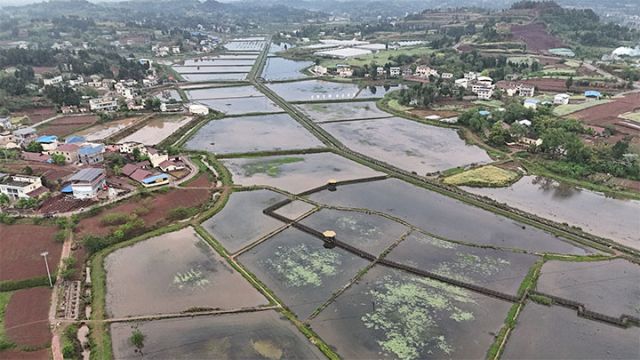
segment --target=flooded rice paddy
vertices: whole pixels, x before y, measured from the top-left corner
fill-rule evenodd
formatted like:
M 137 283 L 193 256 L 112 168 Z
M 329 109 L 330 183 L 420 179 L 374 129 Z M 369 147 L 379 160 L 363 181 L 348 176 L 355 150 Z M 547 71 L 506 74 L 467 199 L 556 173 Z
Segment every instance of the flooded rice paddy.
M 512 304 L 433 280 L 416 276 L 390 268 L 375 266 L 361 279 L 347 290 L 311 321 L 311 327 L 344 358 L 370 359 L 377 358 L 395 358 L 404 360 L 452 358 L 483 359 Z
M 340 181 L 371 177 L 381 175 L 381 173 L 332 153 L 310 154 L 286 156 L 275 156 L 244 158 L 222 159 L 223 163 L 232 174 L 235 183 L 245 186 L 252 185 L 269 185 L 293 193 L 297 193 L 326 184 L 328 180 L 333 179 Z
M 233 40 L 223 45 L 228 51 L 249 52 L 257 52 L 262 50 L 266 44 L 265 39 L 260 40 L 256 39 L 257 40 Z
M 210 67 L 233 66 L 252 66 L 255 62 L 255 57 L 243 58 L 239 56 L 235 57 L 230 58 L 217 58 L 198 60 L 200 61 L 192 60 L 185 60 L 184 65 L 179 64 L 172 66 L 175 68 L 202 67 Z
M 306 104 L 301 104 L 297 106 L 310 118 L 315 122 L 324 122 L 350 120 L 361 119 L 367 119 L 391 117 L 392 115 L 381 110 L 379 110 L 375 102 L 371 101 L 359 101 L 357 102 L 318 103 Z
M 465 190 L 478 194 L 487 196 L 500 202 L 506 202 L 511 206 L 558 222 L 580 227 L 585 231 L 595 235 L 614 240 L 624 245 L 640 250 L 640 222 L 638 218 L 640 211 L 640 200 L 621 200 L 607 197 L 603 194 L 561 183 L 544 177 L 526 176 L 508 188 L 470 188 Z
M 393 118 L 325 124 L 321 126 L 346 146 L 355 151 L 383 161 L 408 171 L 412 171 L 422 175 L 424 174 L 470 164 L 486 163 L 492 161 L 486 152 L 477 146 L 465 144 L 454 129 L 443 128 L 418 123 L 414 121 L 393 117 Z
M 120 142 L 138 142 L 148 146 L 152 146 L 158 144 L 171 135 L 183 126 L 190 122 L 193 118 L 189 117 L 184 117 L 180 116 L 176 117 L 166 117 L 158 117 L 151 120 L 143 127 L 137 131 L 120 140 Z
M 301 223 L 311 228 L 320 232 L 327 230 L 332 230 L 336 232 L 336 239 L 376 256 L 380 254 L 391 245 L 396 242 L 408 231 L 407 227 L 397 222 L 378 215 L 368 214 L 352 211 L 345 211 L 329 209 L 323 209 L 302 220 Z
M 322 240 L 294 228 L 289 228 L 238 257 L 239 261 L 261 280 L 301 318 L 306 318 L 317 308 L 329 299 L 333 293 L 345 285 L 362 269 L 368 265 L 368 261 L 339 248 L 326 249 Z
M 249 73 L 203 73 L 201 74 L 182 74 L 181 76 L 185 81 L 192 82 L 220 81 L 245 80 L 248 74 Z
M 93 126 L 89 128 L 76 133 L 74 135 L 82 136 L 88 141 L 98 141 L 103 140 L 134 124 L 140 120 L 140 118 L 127 118 L 123 119 L 115 120 L 109 122 Z
M 252 65 L 245 66 L 231 65 L 224 66 L 175 66 L 174 69 L 177 72 L 181 74 L 206 74 L 229 73 L 247 73 L 251 71 Z
M 619 317 L 623 314 L 634 316 L 640 319 L 640 266 L 622 259 L 616 259 L 608 261 L 588 262 L 574 262 L 552 261 L 546 262 L 543 267 L 537 283 L 537 290 L 543 293 L 578 302 L 584 304 L 586 309 L 613 317 Z
M 519 287 L 529 270 L 539 258 L 535 256 L 524 254 L 462 245 L 437 239 L 419 232 L 414 231 L 387 255 L 386 259 L 453 279 L 484 287 L 507 294 L 516 295 Z
M 558 306 L 549 307 L 532 302 L 528 302 L 519 316 L 517 325 L 508 340 L 502 357 L 507 359 L 638 359 L 638 339 L 640 339 L 640 328 L 632 327 L 625 329 L 600 322 L 578 317 L 575 310 Z
M 259 239 L 270 232 L 275 230 L 284 225 L 283 223 L 262 213 L 262 210 L 286 198 L 284 195 L 268 190 L 257 190 L 255 191 L 245 191 L 232 193 L 228 202 L 222 210 L 211 218 L 202 223 L 203 227 L 232 254 Z
M 255 289 L 203 240 L 198 237 L 191 227 L 151 238 L 115 251 L 106 257 L 105 264 L 107 275 L 107 311 L 110 316 L 116 318 L 131 316 L 181 312 L 193 308 L 212 308 L 233 309 L 267 304 L 267 300 Z
M 381 86 L 379 90 L 374 87 L 375 93 L 368 88 L 360 89 L 357 84 L 339 83 L 317 80 L 307 80 L 305 81 L 267 84 L 268 87 L 280 96 L 287 101 L 313 101 L 349 99 L 360 98 L 379 98 L 384 96 L 385 91 Z
M 307 76 L 301 72 L 314 64 L 312 61 L 298 61 L 277 57 L 269 57 L 266 61 L 262 76 L 266 81 L 270 81 L 299 79 L 307 77 Z
M 306 202 L 297 200 L 277 209 L 275 213 L 286 217 L 290 219 L 296 219 L 305 214 L 316 208 L 315 206 Z
M 217 87 L 197 89 L 193 89 L 185 91 L 188 98 L 192 100 L 200 100 L 223 99 L 235 98 L 258 97 L 264 96 L 254 86 L 228 86 L 226 87 Z
M 308 132 L 297 122 L 287 114 L 271 114 L 273 115 L 250 116 L 220 119 L 211 121 L 198 130 L 186 143 L 185 147 L 190 150 L 208 151 L 215 153 L 241 153 L 267 151 L 299 149 L 318 148 L 323 147 L 323 144 Z
M 152 359 L 323 359 L 322 353 L 312 344 L 290 323 L 274 311 L 260 311 L 260 312 L 159 320 L 134 323 L 116 323 L 111 325 L 111 330 L 114 355 L 115 359 L 138 358 L 142 357 L 130 343 L 129 339 L 135 325 L 145 336 L 143 358 Z
M 266 97 L 247 97 L 245 98 L 231 98 L 221 99 L 199 100 L 197 102 L 217 111 L 230 115 L 234 115 L 254 113 L 269 113 L 284 112 L 284 110 Z
M 338 186 L 337 191 L 324 191 L 310 195 L 310 199 L 325 204 L 348 207 L 372 209 L 398 217 L 430 233 L 443 238 L 477 244 L 508 248 L 522 249 L 534 252 L 546 252 L 576 254 L 580 255 L 592 252 L 534 227 L 524 225 L 515 221 L 464 203 L 437 193 L 429 191 L 396 179 L 384 180 L 350 185 Z

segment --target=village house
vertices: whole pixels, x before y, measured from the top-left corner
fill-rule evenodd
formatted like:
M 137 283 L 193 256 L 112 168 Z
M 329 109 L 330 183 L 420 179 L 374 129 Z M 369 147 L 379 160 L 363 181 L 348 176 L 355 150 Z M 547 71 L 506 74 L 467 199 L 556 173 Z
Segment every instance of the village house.
M 426 65 L 420 65 L 416 67 L 415 76 L 421 77 L 424 78 L 430 78 L 428 77 L 433 76 L 435 77 L 439 76 L 437 70 L 433 69 Z
M 474 87 L 472 91 L 476 94 L 478 99 L 485 100 L 489 100 L 493 96 L 494 90 L 493 86 L 488 87 L 486 86 L 478 86 L 477 88 L 475 84 Z
M 156 149 L 154 148 L 149 148 L 151 147 L 147 148 L 147 155 L 152 166 L 155 167 L 159 167 L 159 165 L 163 162 L 168 160 L 168 156 L 166 153 L 162 153 Z
M 376 72 L 378 76 L 382 76 L 385 74 L 385 70 L 384 67 L 377 66 L 379 67 L 376 68 Z
M 204 116 L 209 114 L 209 108 L 203 105 L 199 104 L 190 104 L 188 110 L 190 114 L 195 115 L 199 115 Z
M 443 79 L 452 79 L 454 75 L 452 74 L 454 73 L 445 73 L 447 72 L 443 73 L 439 76 Z
M 391 77 L 399 77 L 401 74 L 401 68 L 399 67 L 391 67 L 389 73 Z
M 530 109 L 536 110 L 538 105 L 540 102 L 538 99 L 530 98 L 524 100 L 524 107 Z
M 186 165 L 179 157 L 175 157 L 170 159 L 166 160 L 161 163 L 160 163 L 158 167 L 164 172 L 170 172 L 182 170 L 186 169 Z
M 104 162 L 104 155 L 105 149 L 103 144 L 87 143 L 80 146 L 78 150 L 78 159 L 80 163 L 88 165 L 100 163 Z
M 16 149 L 20 147 L 19 142 L 19 141 L 15 135 L 9 131 L 5 131 L 1 133 L 0 134 L 0 149 Z
M 535 86 L 529 85 L 518 83 L 519 84 L 513 83 L 509 83 L 505 85 L 499 83 L 500 87 L 504 90 L 507 95 L 511 97 L 515 96 L 528 97 L 533 97 L 535 93 Z
M 0 193 L 7 195 L 10 199 L 15 200 L 22 198 L 37 198 L 48 190 L 42 186 L 41 178 L 37 176 L 21 175 L 9 175 L 0 173 Z
M 136 142 L 126 142 L 124 143 L 118 144 L 120 153 L 131 154 L 133 153 L 135 149 L 138 149 L 142 155 L 146 155 L 147 150 L 145 146 L 143 144 Z
M 81 199 L 86 199 L 95 198 L 98 194 L 98 192 L 106 187 L 106 173 L 104 169 L 100 168 L 87 168 L 80 170 L 71 176 L 68 180 L 71 184 L 71 188 L 74 198 Z
M 66 163 L 74 163 L 78 161 L 78 152 L 79 146 L 76 144 L 72 144 L 66 143 L 59 145 L 55 150 L 47 152 L 50 155 L 60 155 L 64 156 Z
M 554 97 L 554 101 L 552 102 L 556 105 L 565 105 L 569 104 L 570 99 L 570 95 L 565 93 L 560 93 L 562 94 L 556 94 Z
M 338 64 L 336 67 L 337 74 L 341 77 L 345 78 L 350 77 L 353 75 L 353 71 L 351 67 L 351 66 L 348 65 Z
M 477 73 L 473 72 L 469 72 L 464 74 L 464 79 L 468 80 L 469 81 L 473 81 L 477 79 L 478 75 Z
M 117 99 L 110 97 L 102 97 L 104 98 L 90 99 L 89 101 L 90 109 L 95 112 L 104 111 L 115 111 L 118 107 L 118 103 Z
M 319 65 L 315 65 L 312 69 L 311 71 L 315 74 L 319 76 L 323 76 L 327 74 L 327 68 L 323 66 Z
M 61 75 L 51 78 L 47 79 L 43 79 L 43 82 L 44 86 L 51 86 L 59 84 L 63 82 L 63 79 Z
M 162 102 L 160 105 L 160 111 L 163 112 L 180 112 L 184 110 L 183 104 L 180 102 L 166 103 L 168 102 Z
M 602 94 L 598 91 L 593 90 L 589 90 L 584 92 L 584 97 L 585 97 L 587 101 L 591 101 L 600 100 L 600 99 L 602 96 Z
M 44 135 L 39 137 L 34 141 L 41 145 L 44 152 L 48 152 L 53 151 L 58 147 L 58 140 L 57 136 L 53 135 Z
M 455 86 L 466 89 L 468 88 L 469 80 L 465 79 L 466 78 L 462 78 L 460 79 L 456 79 L 454 82 Z

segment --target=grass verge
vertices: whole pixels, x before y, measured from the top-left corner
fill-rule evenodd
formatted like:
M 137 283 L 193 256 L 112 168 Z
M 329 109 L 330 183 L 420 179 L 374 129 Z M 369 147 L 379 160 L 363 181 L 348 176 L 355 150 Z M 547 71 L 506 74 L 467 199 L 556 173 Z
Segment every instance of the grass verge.
M 443 183 L 450 185 L 480 187 L 505 187 L 510 185 L 517 181 L 520 177 L 520 174 L 516 172 L 504 169 L 492 165 L 488 165 L 477 168 L 468 170 L 444 178 Z

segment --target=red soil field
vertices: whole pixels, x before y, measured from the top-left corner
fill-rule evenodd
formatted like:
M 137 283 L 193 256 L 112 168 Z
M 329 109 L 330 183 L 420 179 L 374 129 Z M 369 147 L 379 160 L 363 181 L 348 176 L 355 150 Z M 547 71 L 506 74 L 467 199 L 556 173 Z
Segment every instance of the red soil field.
M 639 134 L 640 131 L 616 125 L 623 120 L 617 116 L 640 108 L 640 93 L 638 92 L 628 94 L 621 98 L 616 99 L 612 102 L 596 106 L 570 114 L 569 116 L 580 120 L 588 124 L 603 127 L 607 125 L 614 125 L 619 132 L 630 134 Z
M 49 226 L 23 224 L 5 225 L 0 223 L 0 281 L 29 279 L 35 277 L 46 276 L 46 271 L 44 261 L 40 254 L 44 251 L 49 251 L 48 260 L 49 266 L 52 272 L 56 269 L 59 262 L 62 248 L 62 244 L 54 242 L 55 233 L 58 231 L 57 227 Z
M 42 121 L 52 117 L 56 115 L 55 108 L 51 107 L 45 107 L 43 108 L 37 108 L 22 110 L 12 114 L 12 116 L 28 116 L 30 121 L 29 122 L 30 125 L 34 125 Z
M 535 86 L 539 91 L 560 92 L 567 92 L 566 84 L 566 80 L 562 79 L 546 78 L 533 78 L 535 79 L 522 80 L 517 82 Z M 613 93 L 619 92 L 622 90 L 610 87 L 615 84 L 603 83 L 593 83 L 588 87 L 579 87 L 573 86 L 570 91 L 573 92 L 581 92 L 586 90 L 601 89 L 606 89 L 608 92 Z
M 5 328 L 7 336 L 10 340 L 18 345 L 29 346 L 41 346 L 50 343 L 51 337 L 51 333 L 49 327 L 48 315 L 52 290 L 47 287 L 39 287 L 35 288 L 25 289 L 14 292 L 10 299 L 5 312 Z
M 77 238 L 80 239 L 85 235 L 92 234 L 102 236 L 107 235 L 118 226 L 106 226 L 101 223 L 102 217 L 110 213 L 118 213 L 133 214 L 138 211 L 140 218 L 144 220 L 146 226 L 149 227 L 159 224 L 165 220 L 170 210 L 180 207 L 193 207 L 201 205 L 209 200 L 211 191 L 202 189 L 173 189 L 167 193 L 160 194 L 141 199 L 139 198 L 129 199 L 112 208 L 104 210 L 99 214 L 93 217 L 87 218 L 80 221 L 76 229 L 77 233 Z M 148 211 L 139 212 L 145 209 Z
M 183 185 L 183 187 L 188 188 L 192 188 L 205 187 L 210 188 L 214 186 L 212 185 L 216 185 L 210 181 L 208 175 L 206 174 L 202 174 L 197 175 L 195 178 Z
M 514 38 L 521 40 L 527 45 L 527 52 L 541 53 L 548 49 L 565 47 L 564 43 L 558 38 L 548 33 L 546 27 L 543 23 L 533 23 L 525 25 L 514 25 L 510 28 Z
M 52 183 L 56 182 L 59 179 L 61 179 L 70 175 L 77 171 L 77 168 L 69 165 L 65 166 L 28 161 L 23 161 L 21 160 L 6 164 L 3 164 L 3 168 L 4 172 L 22 173 L 24 168 L 28 166 L 32 169 L 34 175 L 42 176 Z
M 43 135 L 55 135 L 59 137 L 64 137 L 96 123 L 98 119 L 98 117 L 94 115 L 80 115 L 78 116 L 64 116 L 45 124 L 37 129 L 38 134 Z
M 0 352 L 0 359 L 23 360 L 50 360 L 50 355 L 49 351 L 47 348 L 35 351 L 21 351 L 9 350 Z

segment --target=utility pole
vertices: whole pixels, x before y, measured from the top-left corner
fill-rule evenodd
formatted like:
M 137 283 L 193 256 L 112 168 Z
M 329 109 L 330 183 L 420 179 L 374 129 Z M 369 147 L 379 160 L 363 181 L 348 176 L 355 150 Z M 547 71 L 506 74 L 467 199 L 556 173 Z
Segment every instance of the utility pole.
M 51 276 L 48 264 L 47 258 L 48 252 L 46 251 L 40 254 L 44 259 L 45 265 L 47 272 L 48 278 L 50 285 L 51 289 L 53 286 Z

